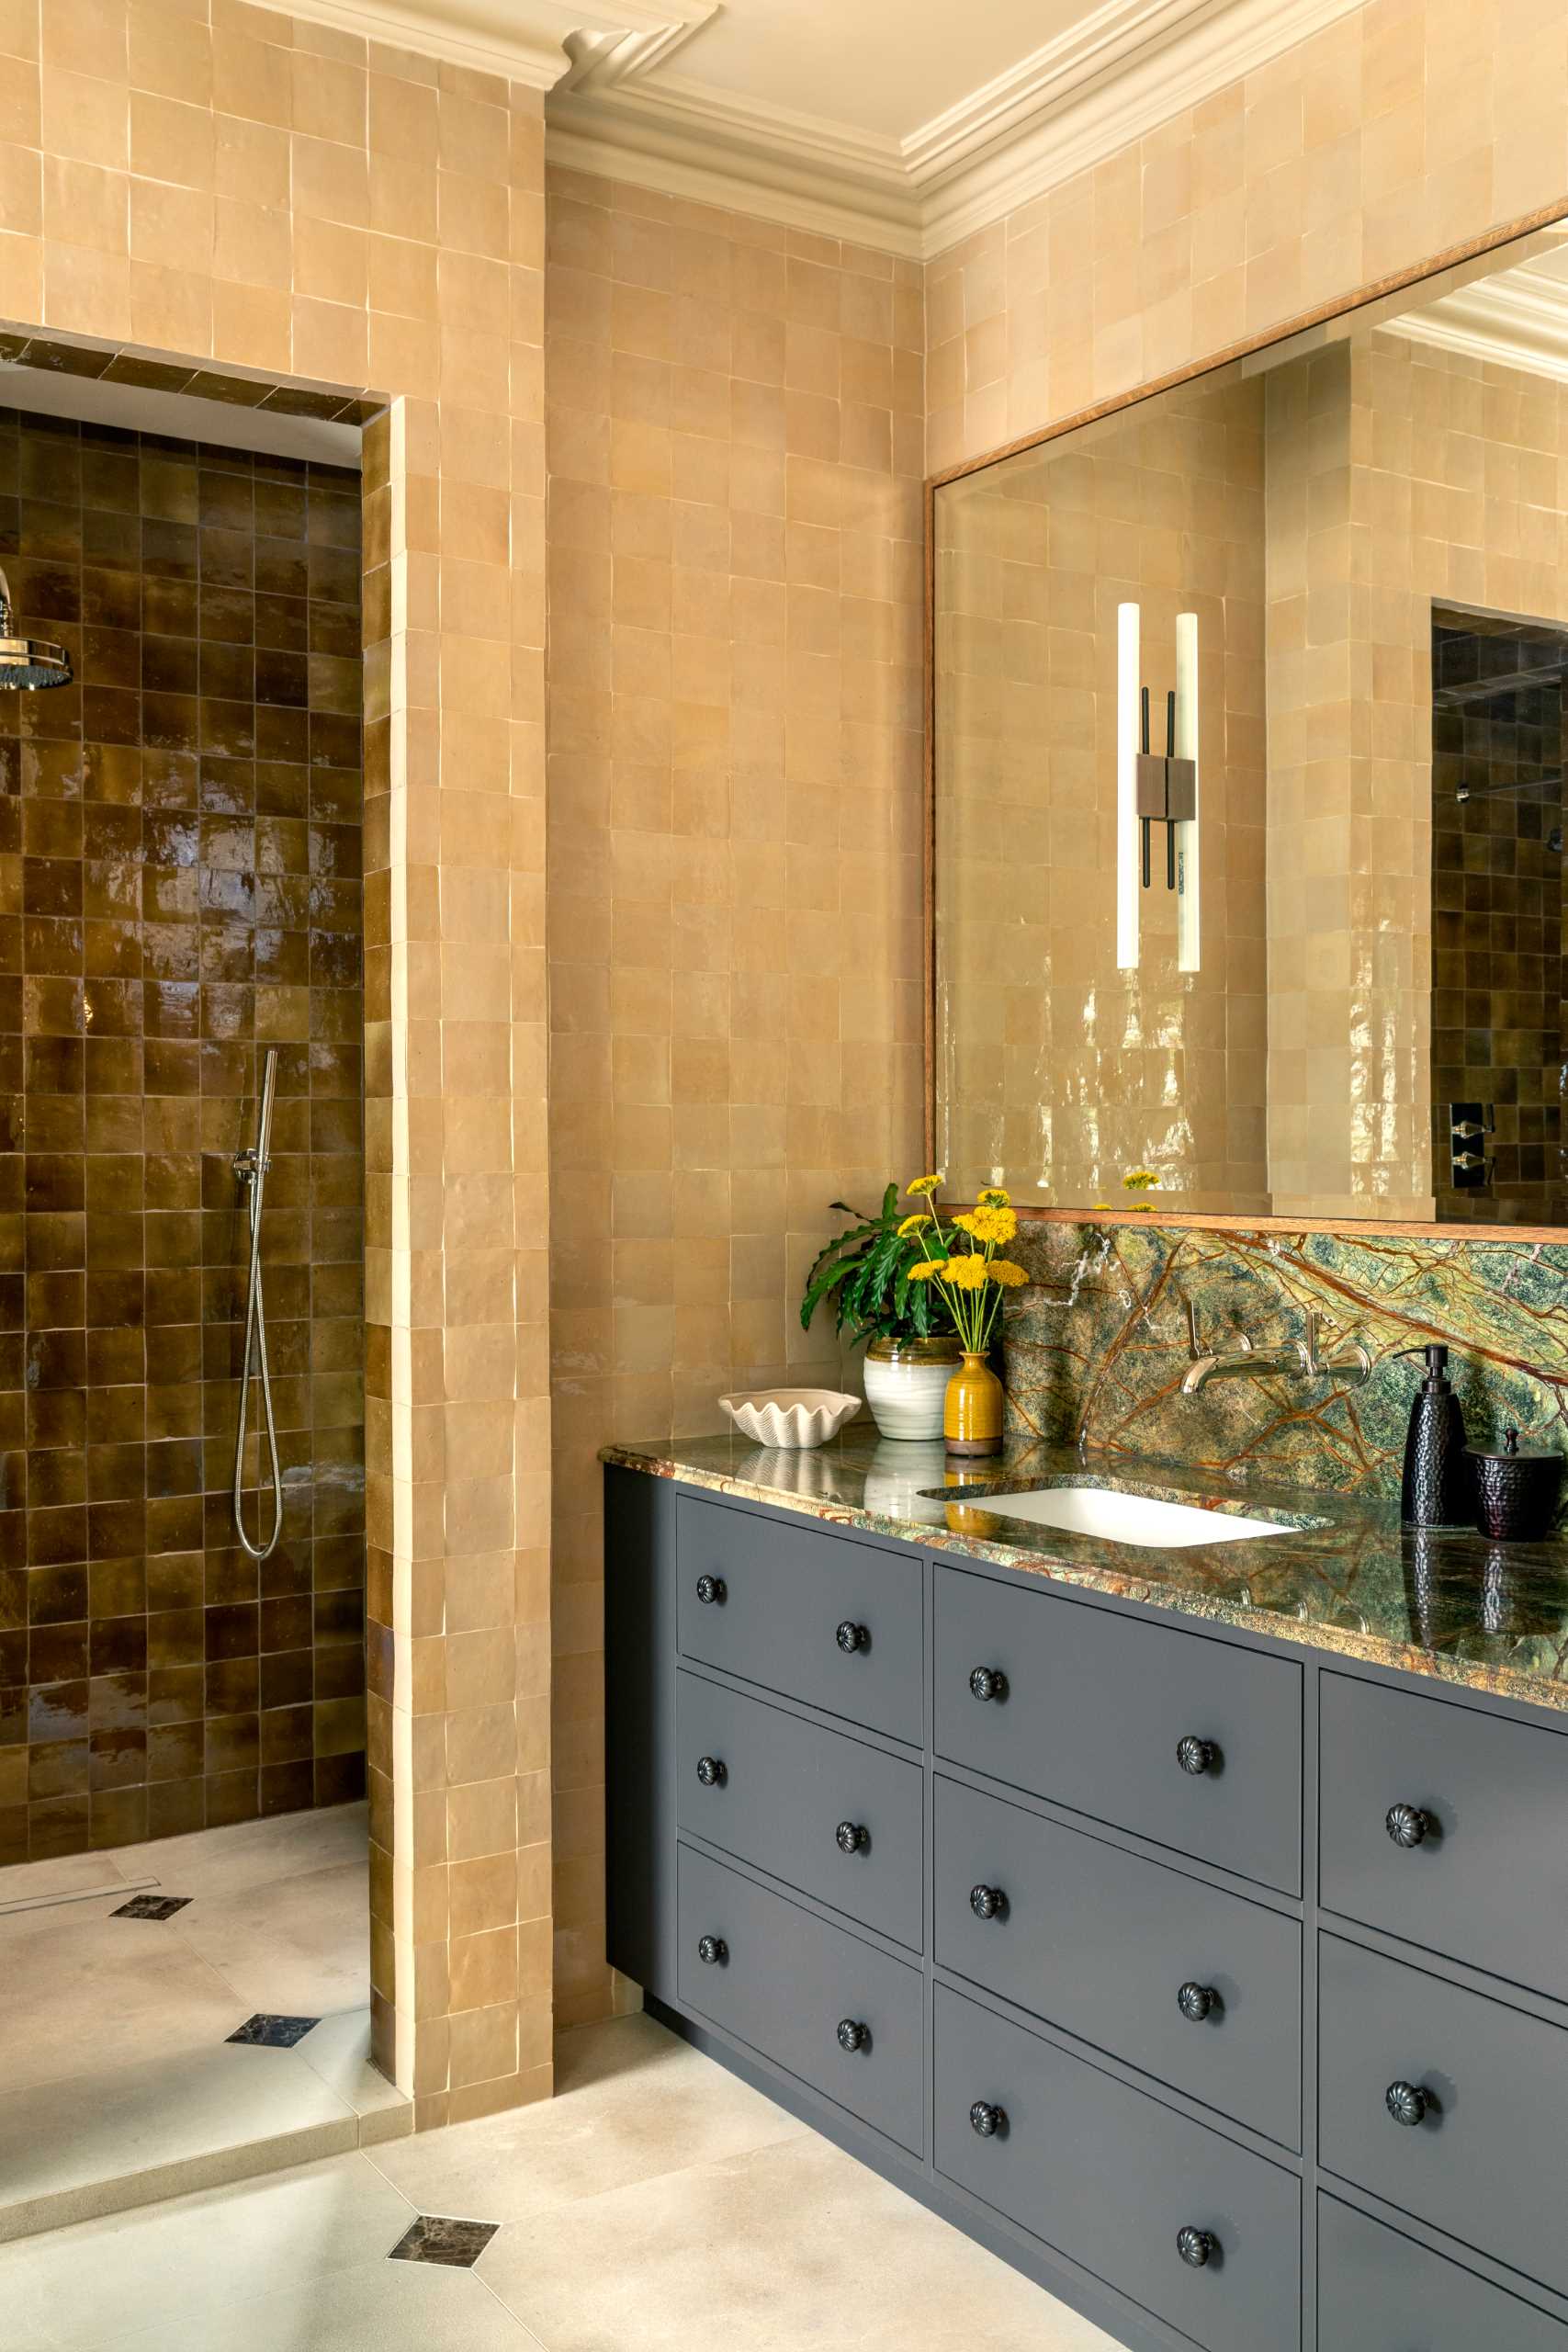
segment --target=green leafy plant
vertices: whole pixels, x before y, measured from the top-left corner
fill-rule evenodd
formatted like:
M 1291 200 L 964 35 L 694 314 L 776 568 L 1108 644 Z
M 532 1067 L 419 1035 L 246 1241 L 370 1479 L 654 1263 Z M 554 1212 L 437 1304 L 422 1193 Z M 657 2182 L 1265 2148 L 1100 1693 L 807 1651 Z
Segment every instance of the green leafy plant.
M 878 1216 L 869 1217 L 841 1201 L 831 1206 L 857 1222 L 828 1244 L 816 1260 L 807 1279 L 800 1312 L 802 1326 L 808 1329 L 818 1306 L 832 1300 L 837 1330 L 854 1342 L 872 1338 L 898 1339 L 946 1336 L 954 1329 L 944 1301 L 930 1283 L 910 1283 L 910 1268 L 927 1254 L 917 1237 L 905 1229 L 911 1220 L 900 1218 L 898 1184 L 888 1183 Z

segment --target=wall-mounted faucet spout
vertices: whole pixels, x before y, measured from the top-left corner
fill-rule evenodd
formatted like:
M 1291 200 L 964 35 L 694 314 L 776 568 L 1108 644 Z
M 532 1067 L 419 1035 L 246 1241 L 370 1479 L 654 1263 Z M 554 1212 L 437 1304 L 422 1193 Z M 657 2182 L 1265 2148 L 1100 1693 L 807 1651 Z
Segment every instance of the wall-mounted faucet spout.
M 1232 1378 L 1330 1377 L 1348 1385 L 1360 1385 L 1372 1370 L 1370 1353 L 1359 1340 L 1349 1337 L 1325 1351 L 1322 1346 L 1322 1317 L 1316 1310 L 1307 1313 L 1305 1338 L 1264 1349 L 1256 1348 L 1247 1333 L 1236 1331 L 1236 1347 L 1231 1351 L 1203 1351 L 1199 1340 L 1195 1305 L 1190 1299 L 1185 1303 L 1190 1363 L 1181 1385 L 1183 1396 L 1196 1396 L 1213 1381 Z

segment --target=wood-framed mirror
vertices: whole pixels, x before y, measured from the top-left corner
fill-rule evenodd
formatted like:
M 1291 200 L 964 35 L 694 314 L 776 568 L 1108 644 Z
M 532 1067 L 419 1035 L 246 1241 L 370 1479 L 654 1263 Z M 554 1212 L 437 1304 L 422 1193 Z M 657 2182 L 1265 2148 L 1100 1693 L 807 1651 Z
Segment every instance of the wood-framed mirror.
M 1568 826 L 1563 698 L 1568 673 L 1568 218 L 1537 217 L 1258 342 L 944 475 L 928 484 L 928 1159 L 954 1199 L 1002 1183 L 1021 1211 L 1062 1217 L 1146 1213 L 1182 1222 L 1558 1237 L 1568 1225 Z

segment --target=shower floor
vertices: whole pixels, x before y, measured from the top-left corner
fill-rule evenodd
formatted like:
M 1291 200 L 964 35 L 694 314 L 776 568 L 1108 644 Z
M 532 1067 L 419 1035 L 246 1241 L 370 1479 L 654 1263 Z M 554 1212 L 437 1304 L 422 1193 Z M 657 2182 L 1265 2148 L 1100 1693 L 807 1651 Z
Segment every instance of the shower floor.
M 409 2103 L 368 2064 L 367 1829 L 363 1804 L 220 1828 L 143 1846 L 0 1869 L 0 2240 L 395 2135 L 410 2127 Z M 22 1911 L 5 1906 L 105 1887 L 110 1892 Z M 115 1916 L 130 1902 L 145 1915 L 184 1897 L 168 1916 Z

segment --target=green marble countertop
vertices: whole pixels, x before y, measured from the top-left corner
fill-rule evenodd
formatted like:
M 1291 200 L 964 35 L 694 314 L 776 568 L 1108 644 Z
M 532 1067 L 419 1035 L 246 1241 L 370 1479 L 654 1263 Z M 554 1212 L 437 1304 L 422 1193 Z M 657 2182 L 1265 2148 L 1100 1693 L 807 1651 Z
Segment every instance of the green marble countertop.
M 1186 1615 L 1568 1713 L 1568 1544 L 1494 1544 L 1473 1531 L 1402 1531 L 1396 1503 L 1271 1487 L 1246 1471 L 1201 1475 L 1011 1441 L 1004 1456 L 952 1472 L 942 1445 L 882 1440 L 869 1425 L 852 1428 L 821 1449 L 795 1452 L 761 1448 L 737 1434 L 605 1447 L 604 1462 L 716 1492 L 798 1511 L 811 1518 L 1037 1574 L 1055 1583 L 1159 1606 Z M 1088 1484 L 1279 1520 L 1290 1533 L 1161 1552 L 1043 1528 L 986 1508 L 986 1488 Z

